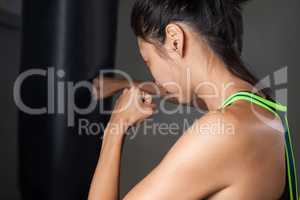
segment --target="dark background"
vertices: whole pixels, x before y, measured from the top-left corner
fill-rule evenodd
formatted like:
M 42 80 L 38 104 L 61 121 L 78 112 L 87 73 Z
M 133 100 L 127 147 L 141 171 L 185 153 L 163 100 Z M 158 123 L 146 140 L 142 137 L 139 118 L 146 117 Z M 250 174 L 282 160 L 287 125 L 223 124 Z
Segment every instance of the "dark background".
M 275 0 L 266 0 L 262 1 L 253 1 L 246 6 L 244 14 L 245 18 L 244 57 L 251 69 L 261 78 L 268 76 L 272 77 L 272 73 L 285 66 L 288 66 L 288 85 L 274 85 L 273 89 L 288 88 L 288 102 L 290 127 L 292 132 L 296 154 L 296 160 L 300 159 L 300 148 L 298 144 L 300 128 L 299 119 L 300 110 L 298 102 L 300 102 L 299 85 L 299 69 L 300 63 L 299 58 L 300 12 L 300 1 L 296 0 L 283 1 Z M 13 100 L 13 85 L 19 70 L 20 46 L 20 8 L 21 2 L 17 0 L 0 0 L 0 84 L 0 109 L 1 113 L 0 124 L 0 199 L 9 200 L 15 200 L 20 199 L 18 190 L 17 175 L 18 160 L 17 149 L 17 109 Z M 173 136 L 153 135 L 143 135 L 142 130 L 139 135 L 133 140 L 126 140 L 122 159 L 121 184 L 121 193 L 124 194 L 143 177 L 160 161 L 163 156 L 180 135 Z M 134 36 L 130 29 L 129 22 L 129 15 L 133 0 L 120 1 L 116 58 L 117 68 L 128 72 L 133 78 L 149 80 L 151 78 L 147 69 L 140 58 Z M 168 115 L 161 113 L 154 116 L 154 122 L 177 122 L 181 125 L 183 117 L 191 121 L 200 115 L 194 110 L 192 114 Z M 297 171 L 300 172 L 299 166 Z

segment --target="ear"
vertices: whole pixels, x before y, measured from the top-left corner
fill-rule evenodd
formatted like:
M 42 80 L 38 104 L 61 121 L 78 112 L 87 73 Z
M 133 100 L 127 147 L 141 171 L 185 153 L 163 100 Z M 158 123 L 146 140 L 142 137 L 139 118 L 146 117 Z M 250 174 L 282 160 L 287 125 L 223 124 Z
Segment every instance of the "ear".
M 165 30 L 166 32 L 166 38 L 165 42 L 166 48 L 170 51 L 168 51 L 171 55 L 176 55 L 182 57 L 184 56 L 184 52 L 185 38 L 183 29 L 178 25 L 174 23 L 170 23 L 172 24 L 168 24 Z

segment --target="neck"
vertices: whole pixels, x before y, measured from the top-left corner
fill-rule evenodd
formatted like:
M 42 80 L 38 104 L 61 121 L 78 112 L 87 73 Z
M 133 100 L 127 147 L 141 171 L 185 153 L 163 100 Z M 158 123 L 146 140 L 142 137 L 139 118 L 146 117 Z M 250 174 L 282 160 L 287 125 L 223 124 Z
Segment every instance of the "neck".
M 204 70 L 199 67 L 199 63 L 194 69 L 195 71 L 191 73 L 195 75 L 192 79 L 193 88 L 194 92 L 199 99 L 204 102 L 208 110 L 211 111 L 218 110 L 224 101 L 230 96 L 235 93 L 239 91 L 251 91 L 255 88 L 251 84 L 233 75 L 227 68 L 223 62 L 220 62 L 220 60 L 215 58 L 211 60 L 206 68 L 208 70 L 202 71 Z M 198 78 L 200 73 L 200 79 Z

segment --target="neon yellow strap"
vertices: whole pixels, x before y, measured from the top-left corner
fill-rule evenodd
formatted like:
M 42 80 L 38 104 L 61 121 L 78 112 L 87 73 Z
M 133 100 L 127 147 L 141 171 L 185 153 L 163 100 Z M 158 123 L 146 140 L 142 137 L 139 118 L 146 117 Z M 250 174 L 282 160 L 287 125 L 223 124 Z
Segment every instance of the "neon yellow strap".
M 263 98 L 255 94 L 248 92 L 237 92 L 226 99 L 222 105 L 222 107 L 224 107 L 229 104 L 231 104 L 227 102 L 231 101 L 231 99 L 237 96 L 245 95 L 246 96 L 250 98 L 255 99 L 262 102 L 275 109 L 282 112 L 287 112 L 287 107 L 277 102 L 276 103 L 269 100 Z

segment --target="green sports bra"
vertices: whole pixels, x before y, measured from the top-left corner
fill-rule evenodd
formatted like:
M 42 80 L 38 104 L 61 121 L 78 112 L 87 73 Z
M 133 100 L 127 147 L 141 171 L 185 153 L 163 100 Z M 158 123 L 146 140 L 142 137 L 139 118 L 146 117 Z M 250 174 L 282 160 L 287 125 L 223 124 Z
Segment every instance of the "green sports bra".
M 243 92 L 238 92 L 232 95 L 225 100 L 220 108 L 224 108 L 235 102 L 239 100 L 244 100 L 248 101 L 268 110 L 280 118 L 284 126 L 285 130 L 285 148 L 286 170 L 286 185 L 283 193 L 280 200 L 296 200 L 300 199 L 298 193 L 298 182 L 296 170 L 296 165 L 293 148 L 292 139 L 289 128 L 288 124 L 287 113 L 287 107 L 280 104 L 281 103 L 271 101 L 260 96 L 254 93 L 246 91 L 241 91 Z

